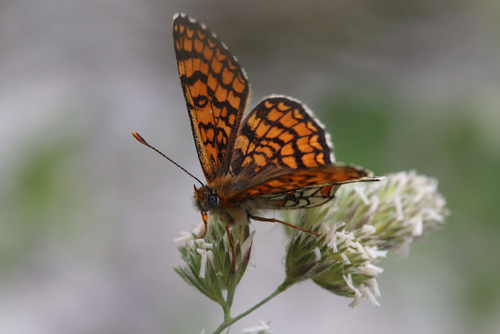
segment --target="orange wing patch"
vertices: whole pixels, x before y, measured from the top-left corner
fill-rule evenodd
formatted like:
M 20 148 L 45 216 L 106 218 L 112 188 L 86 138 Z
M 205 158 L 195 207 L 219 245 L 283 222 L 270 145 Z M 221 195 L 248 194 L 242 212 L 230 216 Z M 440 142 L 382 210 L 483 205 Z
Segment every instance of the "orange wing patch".
M 194 138 L 200 162 L 206 178 L 209 183 L 214 180 L 217 175 L 223 175 L 227 174 L 236 137 L 248 96 L 249 92 L 249 87 L 247 79 L 242 69 L 235 59 L 228 51 L 205 26 L 181 14 L 174 18 L 173 29 L 174 45 L 180 78 L 186 102 Z
M 286 97 L 270 97 L 258 104 L 249 114 L 245 120 L 237 138 L 234 148 L 235 152 L 231 163 L 233 174 L 255 175 L 260 172 L 266 171 L 266 173 L 276 174 L 288 169 L 296 169 L 313 168 L 331 164 L 333 160 L 331 145 L 321 124 L 308 112 L 306 107 L 299 102 Z

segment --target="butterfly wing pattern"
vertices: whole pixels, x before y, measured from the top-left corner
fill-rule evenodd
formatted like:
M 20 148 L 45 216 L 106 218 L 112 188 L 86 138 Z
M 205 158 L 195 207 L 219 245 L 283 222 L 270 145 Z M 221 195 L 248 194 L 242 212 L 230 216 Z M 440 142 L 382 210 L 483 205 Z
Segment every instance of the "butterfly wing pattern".
M 301 103 L 288 97 L 274 96 L 265 99 L 252 110 L 246 118 L 239 132 L 236 143 L 231 165 L 234 174 L 244 174 L 248 176 L 263 175 L 267 177 L 285 170 L 302 169 L 328 165 L 334 161 L 330 141 L 323 127 Z M 261 180 L 260 176 L 257 180 Z
M 375 181 L 379 179 L 372 177 L 368 171 L 356 167 L 341 165 L 329 165 L 320 167 L 298 170 L 286 171 L 281 174 L 263 182 L 255 186 L 244 189 L 226 199 L 229 202 L 236 200 L 244 200 L 248 199 L 259 200 L 263 200 L 263 208 L 274 209 L 309 208 L 319 206 L 327 202 L 334 197 L 334 195 L 339 186 L 346 183 Z
M 249 219 L 277 222 L 311 233 L 315 233 L 273 218 L 262 218 L 255 214 L 261 209 L 281 209 L 308 208 L 321 205 L 332 199 L 340 185 L 353 182 L 375 181 L 380 180 L 364 169 L 335 163 L 329 136 L 321 124 L 303 104 L 296 100 L 283 96 L 271 96 L 263 100 L 242 120 L 250 90 L 247 78 L 242 68 L 222 42 L 202 24 L 183 14 L 176 14 L 173 21 L 173 39 L 179 75 L 186 103 L 193 135 L 199 159 L 207 184 L 195 189 L 195 205 L 200 211 L 206 228 L 209 212 L 225 223 L 232 252 L 232 270 L 235 270 L 235 248 L 229 228 L 234 223 L 248 224 Z M 143 144 L 162 154 L 135 132 L 134 137 Z M 201 183 L 198 179 L 167 157 L 171 161 Z
M 184 15 L 180 14 L 174 17 L 173 26 L 173 37 L 179 75 L 191 123 L 192 130 L 200 162 L 207 181 L 212 182 L 216 176 L 226 174 L 229 169 L 230 157 L 249 93 L 249 85 L 244 72 L 236 60 L 227 49 L 204 25 L 200 24 Z
M 202 24 L 183 14 L 174 16 L 173 27 L 174 44 L 180 79 L 186 102 L 194 138 L 200 162 L 208 183 L 195 191 L 195 202 L 204 216 L 209 210 L 232 223 L 235 218 L 231 211 L 236 207 L 256 207 L 247 203 L 258 203 L 261 209 L 271 208 L 275 209 L 306 208 L 321 205 L 332 199 L 339 186 L 344 183 L 379 180 L 366 170 L 354 167 L 335 164 L 329 137 L 321 124 L 301 102 L 282 96 L 271 96 L 260 102 L 247 116 L 240 126 L 249 93 L 249 84 L 243 69 L 222 42 Z

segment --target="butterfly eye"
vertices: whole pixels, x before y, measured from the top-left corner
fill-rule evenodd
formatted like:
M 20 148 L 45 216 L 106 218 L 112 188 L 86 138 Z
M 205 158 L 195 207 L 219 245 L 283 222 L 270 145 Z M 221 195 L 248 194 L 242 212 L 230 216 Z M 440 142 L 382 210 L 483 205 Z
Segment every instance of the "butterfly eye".
M 219 199 L 217 195 L 215 194 L 209 194 L 206 199 L 206 206 L 210 209 L 212 209 L 218 206 L 219 202 Z

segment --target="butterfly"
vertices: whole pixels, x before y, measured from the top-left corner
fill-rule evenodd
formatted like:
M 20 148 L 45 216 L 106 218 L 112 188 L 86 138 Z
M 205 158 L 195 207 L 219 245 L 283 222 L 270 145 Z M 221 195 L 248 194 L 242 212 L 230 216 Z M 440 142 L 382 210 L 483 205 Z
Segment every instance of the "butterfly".
M 183 14 L 175 14 L 173 21 L 173 38 L 178 70 L 198 157 L 207 183 L 194 188 L 194 200 L 196 208 L 200 211 L 206 230 L 209 213 L 224 222 L 231 246 L 234 260 L 234 245 L 229 228 L 236 223 L 248 224 L 249 220 L 277 222 L 300 229 L 301 228 L 277 219 L 260 217 L 259 211 L 270 209 L 294 209 L 320 206 L 331 200 L 340 185 L 348 183 L 380 180 L 368 171 L 357 167 L 335 164 L 330 139 L 323 126 L 305 105 L 291 97 L 272 95 L 262 100 L 243 118 L 250 91 L 247 77 L 240 64 L 227 48 L 206 26 Z M 151 147 L 141 136 L 134 132 L 134 137 L 145 145 Z

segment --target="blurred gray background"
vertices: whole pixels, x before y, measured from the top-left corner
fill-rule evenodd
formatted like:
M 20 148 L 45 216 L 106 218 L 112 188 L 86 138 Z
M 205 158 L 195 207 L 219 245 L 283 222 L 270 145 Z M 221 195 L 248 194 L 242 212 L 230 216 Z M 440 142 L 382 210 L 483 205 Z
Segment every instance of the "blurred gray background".
M 221 309 L 182 281 L 171 268 L 182 263 L 172 239 L 201 221 L 191 202 L 193 180 L 161 157 L 137 143 L 130 134 L 134 130 L 201 179 L 202 175 L 194 147 L 177 72 L 171 33 L 172 14 L 182 11 L 204 22 L 219 35 L 243 64 L 252 85 L 251 107 L 270 93 L 286 94 L 304 101 L 325 124 L 334 141 L 338 160 L 364 166 L 379 175 L 410 169 L 438 178 L 452 213 L 445 228 L 414 246 L 405 261 L 392 256 L 379 263 L 386 271 L 379 277 L 381 308 L 365 302 L 355 310 L 347 307 L 350 300 L 330 294 L 309 282 L 296 286 L 232 327 L 231 333 L 239 333 L 242 327 L 257 325 L 259 318 L 270 322 L 275 333 L 500 333 L 500 261 L 498 256 L 500 181 L 500 2 L 492 0 L 382 1 L 265 1 L 3 0 L 0 4 L 0 333 L 199 333 L 203 324 L 211 331 L 222 321 Z M 284 231 L 269 224 L 253 224 L 257 231 L 252 263 L 236 295 L 234 310 L 237 314 L 267 295 L 283 280 Z

